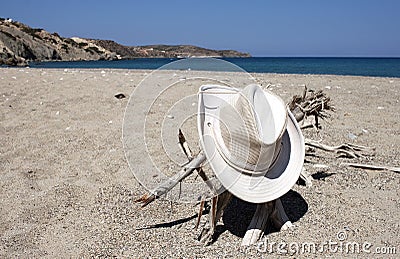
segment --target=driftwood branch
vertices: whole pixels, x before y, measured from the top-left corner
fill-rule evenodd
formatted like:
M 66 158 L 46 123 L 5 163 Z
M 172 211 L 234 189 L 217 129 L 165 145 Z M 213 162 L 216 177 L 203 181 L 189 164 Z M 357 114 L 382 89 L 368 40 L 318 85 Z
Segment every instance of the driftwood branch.
M 207 225 L 203 228 L 198 238 L 199 241 L 206 245 L 210 244 L 213 240 L 214 235 L 217 222 L 219 221 L 222 216 L 225 209 L 230 202 L 233 196 L 230 192 L 226 191 L 224 191 L 224 192 L 214 197 L 211 201 L 211 206 L 209 218 Z
M 191 161 L 193 158 L 191 150 L 189 146 L 183 133 L 182 132 L 179 128 L 178 135 L 179 144 L 184 154 L 185 154 L 189 161 Z M 199 166 L 199 167 L 195 169 L 198 174 L 207 185 L 213 192 L 214 193 L 216 193 L 217 186 L 213 185 L 213 184 L 209 179 L 203 170 L 201 166 Z
M 208 245 L 212 240 L 212 236 L 215 230 L 215 226 L 223 210 L 229 202 L 231 196 L 222 194 L 217 197 L 217 188 L 209 179 L 201 167 L 197 167 L 196 170 L 198 174 L 212 191 L 216 196 L 212 198 L 211 203 L 211 207 L 209 224 L 209 228 L 204 228 L 202 232 L 199 237 L 200 241 Z M 181 129 L 179 129 L 178 136 L 180 146 L 184 154 L 185 154 L 190 162 L 193 158 L 191 150 Z M 200 206 L 196 223 L 195 228 L 196 230 L 200 224 L 200 220 L 206 203 L 205 199 L 200 202 Z M 226 202 L 226 205 L 222 207 L 221 202 Z
M 198 156 L 193 159 L 186 165 L 177 173 L 157 187 L 148 194 L 144 195 L 135 201 L 136 202 L 142 203 L 142 207 L 146 206 L 153 201 L 168 192 L 180 182 L 192 173 L 195 169 L 199 168 L 202 163 L 206 160 L 206 156 L 201 152 Z
M 372 154 L 372 153 L 374 149 L 363 146 L 347 143 L 336 146 L 332 146 L 326 145 L 316 141 L 309 139 L 305 139 L 305 145 L 323 150 L 328 152 L 332 152 L 336 153 L 340 156 L 343 157 L 354 158 L 363 157 L 368 154 Z
M 400 173 L 400 167 L 380 166 L 382 165 L 372 165 L 356 163 L 343 163 L 340 165 L 343 165 L 358 168 L 374 170 L 385 170 L 392 171 L 396 173 Z
M 306 86 L 305 87 L 302 96 L 296 95 L 294 96 L 289 104 L 289 108 L 295 116 L 296 120 L 299 121 L 303 120 L 304 117 L 313 116 L 317 116 L 323 119 L 330 117 L 329 111 L 335 111 L 335 107 L 332 105 L 330 97 L 329 97 L 321 90 L 316 91 L 312 90 L 308 90 Z
M 292 99 L 288 105 L 291 111 L 295 117 L 298 122 L 305 121 L 306 117 L 313 116 L 314 118 L 314 123 L 306 127 L 314 126 L 317 130 L 319 127 L 319 118 L 325 119 L 330 117 L 330 112 L 335 112 L 335 107 L 332 105 L 331 100 L 322 90 L 316 91 L 312 90 L 308 90 L 305 85 L 304 90 L 302 95 L 295 95 Z
M 199 241 L 207 245 L 212 242 L 215 230 L 216 224 L 222 216 L 224 210 L 229 203 L 232 197 L 232 193 L 225 191 L 218 195 L 214 196 L 211 200 L 211 207 L 210 211 L 208 224 L 203 229 L 198 238 Z M 191 150 L 181 129 L 179 129 L 178 137 L 180 146 L 181 146 L 183 152 L 187 157 L 189 161 L 192 159 L 192 155 Z M 206 175 L 202 168 L 200 167 L 195 169 L 203 180 L 213 192 L 215 194 L 217 194 L 217 186 L 212 183 Z M 200 206 L 197 221 L 195 226 L 196 230 L 200 222 L 200 221 L 206 201 L 202 200 Z

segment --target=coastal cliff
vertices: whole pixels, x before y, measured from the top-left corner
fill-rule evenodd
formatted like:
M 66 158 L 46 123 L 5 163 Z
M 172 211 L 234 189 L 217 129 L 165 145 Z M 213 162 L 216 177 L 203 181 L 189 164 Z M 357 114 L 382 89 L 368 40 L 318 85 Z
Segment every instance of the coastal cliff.
M 42 29 L 32 28 L 22 23 L 6 19 L 0 18 L 0 65 L 22 66 L 27 65 L 29 61 L 57 61 L 100 60 L 131 59 L 141 57 L 235 57 L 249 57 L 249 53 L 243 53 L 232 50 L 214 50 L 188 45 L 178 45 L 174 46 L 166 45 L 132 46 L 125 46 L 110 40 L 85 39 L 76 37 L 70 38 L 66 38 L 62 37 L 56 33 L 51 33 Z
M 88 60 L 113 59 L 117 59 L 117 54 L 94 44 L 83 39 L 75 38 L 66 38 L 62 37 L 56 33 L 50 33 L 42 29 L 35 29 L 21 23 L 13 21 L 9 19 L 0 19 L 0 64 L 13 65 L 26 65 L 28 61 L 40 61 L 61 60 L 65 61 Z

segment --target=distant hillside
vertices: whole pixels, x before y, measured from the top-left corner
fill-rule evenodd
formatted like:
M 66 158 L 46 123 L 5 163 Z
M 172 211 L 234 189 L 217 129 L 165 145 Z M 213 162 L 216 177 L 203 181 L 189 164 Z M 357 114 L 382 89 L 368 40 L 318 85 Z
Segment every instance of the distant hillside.
M 42 29 L 32 28 L 24 24 L 8 19 L 0 18 L 0 64 L 13 65 L 27 65 L 27 61 L 52 61 L 56 60 L 65 61 L 90 60 L 99 60 L 130 59 L 140 57 L 201 57 L 205 56 L 220 57 L 249 57 L 249 53 L 243 53 L 232 50 L 212 50 L 189 45 L 180 45 L 174 46 L 162 45 L 140 46 L 125 46 L 110 40 L 104 40 L 84 39 L 76 37 L 70 38 L 66 38 L 62 37 L 56 33 L 50 33 Z
M 213 50 L 199 47 L 191 45 L 157 45 L 135 46 L 126 46 L 122 45 L 110 40 L 97 40 L 89 39 L 87 40 L 95 44 L 118 54 L 123 58 L 150 57 L 166 57 L 170 58 L 175 57 L 250 57 L 250 54 L 246 53 L 239 52 L 234 50 Z

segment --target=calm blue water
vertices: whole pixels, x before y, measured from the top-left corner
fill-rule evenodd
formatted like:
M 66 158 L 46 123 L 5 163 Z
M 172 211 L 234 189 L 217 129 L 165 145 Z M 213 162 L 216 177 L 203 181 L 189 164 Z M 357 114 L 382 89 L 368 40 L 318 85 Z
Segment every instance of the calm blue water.
M 322 74 L 345 75 L 371 76 L 388 77 L 400 77 L 400 58 L 285 58 L 254 57 L 250 58 L 224 58 L 223 60 L 231 62 L 249 72 L 266 73 L 308 74 Z M 43 68 L 102 68 L 125 69 L 156 69 L 162 66 L 178 59 L 162 58 L 140 58 L 142 59 L 110 61 L 88 61 L 66 62 L 52 62 L 30 63 L 30 67 Z M 221 69 L 210 67 L 207 70 L 219 70 Z

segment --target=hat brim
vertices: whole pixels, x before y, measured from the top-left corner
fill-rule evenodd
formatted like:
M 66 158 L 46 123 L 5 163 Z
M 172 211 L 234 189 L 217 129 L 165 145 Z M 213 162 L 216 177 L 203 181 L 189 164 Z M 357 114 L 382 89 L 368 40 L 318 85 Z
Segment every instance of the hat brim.
M 233 91 L 232 88 L 226 87 L 208 85 L 200 87 L 198 112 L 198 129 L 202 148 L 212 169 L 223 186 L 230 192 L 237 197 L 243 200 L 254 203 L 262 203 L 274 200 L 280 197 L 289 191 L 298 179 L 303 167 L 305 152 L 304 139 L 299 126 L 296 120 L 289 110 L 287 126 L 282 138 L 282 144 L 280 152 L 275 163 L 265 174 L 251 175 L 241 172 L 230 166 L 225 161 L 218 151 L 210 127 L 207 127 L 207 123 L 215 119 L 218 115 L 220 105 L 230 97 L 225 91 Z M 264 94 L 272 94 L 265 91 Z M 207 91 L 212 92 L 212 94 L 208 94 Z

